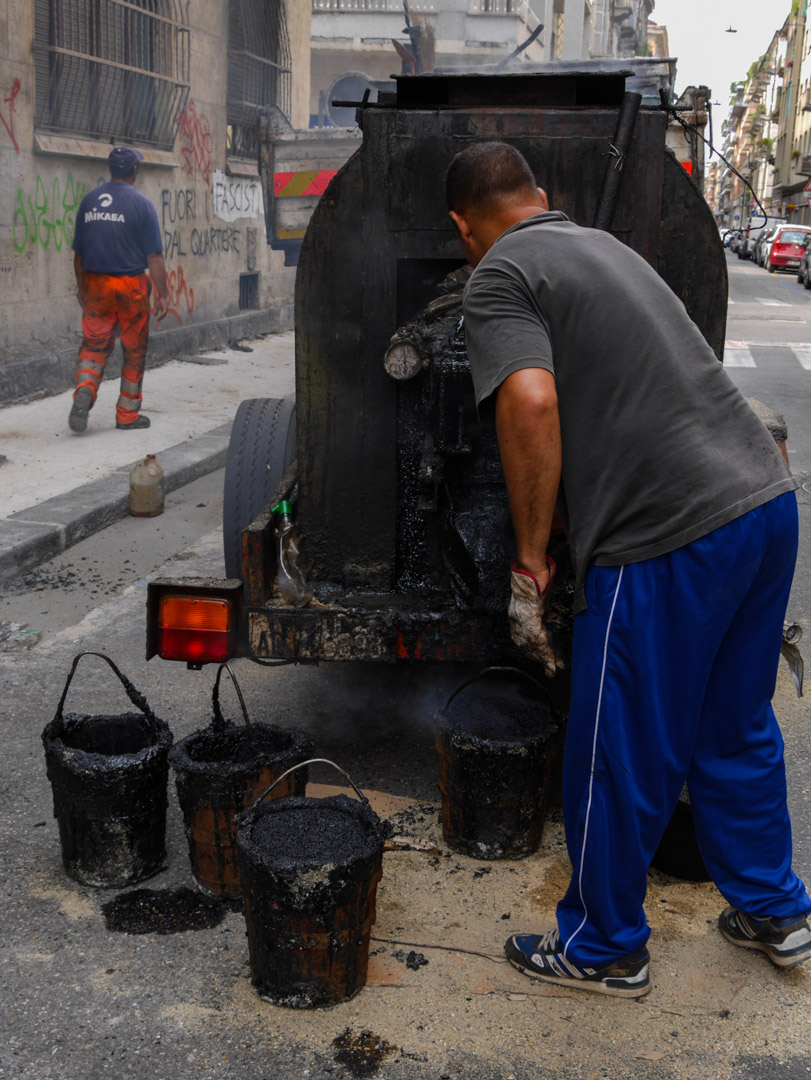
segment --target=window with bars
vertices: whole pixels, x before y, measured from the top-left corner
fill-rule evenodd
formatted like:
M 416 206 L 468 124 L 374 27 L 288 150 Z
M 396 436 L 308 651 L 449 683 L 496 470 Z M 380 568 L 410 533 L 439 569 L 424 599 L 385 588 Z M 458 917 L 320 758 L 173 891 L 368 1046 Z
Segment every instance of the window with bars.
M 260 109 L 274 105 L 289 119 L 291 110 L 292 84 L 291 59 L 284 0 L 229 0 L 229 36 L 227 114 L 228 152 L 231 156 L 255 159 L 258 155 Z
M 179 0 L 35 0 L 35 123 L 38 131 L 85 136 L 106 141 L 129 142 L 170 150 L 189 91 L 189 34 L 186 4 Z

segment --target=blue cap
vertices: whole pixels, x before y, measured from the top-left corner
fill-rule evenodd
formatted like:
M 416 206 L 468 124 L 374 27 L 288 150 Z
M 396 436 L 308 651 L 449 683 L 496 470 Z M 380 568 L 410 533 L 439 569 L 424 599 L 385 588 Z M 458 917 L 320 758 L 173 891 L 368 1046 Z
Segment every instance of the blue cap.
M 108 160 L 109 169 L 112 175 L 127 176 L 138 163 L 144 160 L 144 155 L 140 150 L 126 146 L 120 146 L 114 148 L 109 155 Z

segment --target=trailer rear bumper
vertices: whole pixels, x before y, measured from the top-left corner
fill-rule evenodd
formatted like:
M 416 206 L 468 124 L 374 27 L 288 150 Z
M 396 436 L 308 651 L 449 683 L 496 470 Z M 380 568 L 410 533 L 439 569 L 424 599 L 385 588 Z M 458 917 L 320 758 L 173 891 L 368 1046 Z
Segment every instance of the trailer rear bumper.
M 302 609 L 281 607 L 253 608 L 247 612 L 247 653 L 261 659 L 286 659 L 298 661 L 368 661 L 393 663 L 404 661 L 450 661 L 492 663 L 495 657 L 518 659 L 518 653 L 508 636 L 506 614 L 500 619 L 454 609 L 427 610 L 415 608 L 401 602 L 401 597 L 382 596 L 364 598 L 363 606 L 319 605 Z
M 449 597 L 447 604 L 426 604 L 415 598 L 389 593 L 342 597 L 339 603 L 316 601 L 304 608 L 289 607 L 272 600 L 260 605 L 249 603 L 250 588 L 232 579 L 159 579 L 149 582 L 147 602 L 147 660 L 155 654 L 196 664 L 201 662 L 199 654 L 166 656 L 160 644 L 166 635 L 160 621 L 164 598 L 220 599 L 231 603 L 237 632 L 233 635 L 231 655 L 302 662 L 331 661 L 368 661 L 390 663 L 406 661 L 448 661 L 488 663 L 520 660 L 520 655 L 509 637 L 506 613 L 500 615 L 458 610 Z

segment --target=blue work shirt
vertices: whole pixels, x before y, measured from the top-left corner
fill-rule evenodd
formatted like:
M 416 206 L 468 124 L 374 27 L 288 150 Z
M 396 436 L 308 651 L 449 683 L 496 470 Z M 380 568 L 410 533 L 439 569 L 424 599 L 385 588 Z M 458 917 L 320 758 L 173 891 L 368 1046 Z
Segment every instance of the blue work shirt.
M 162 236 L 155 208 L 151 201 L 132 186 L 121 182 L 108 181 L 91 190 L 82 201 L 76 216 L 73 249 L 81 258 L 84 272 L 118 275 L 133 275 L 143 273 L 147 266 L 147 255 L 162 253 Z

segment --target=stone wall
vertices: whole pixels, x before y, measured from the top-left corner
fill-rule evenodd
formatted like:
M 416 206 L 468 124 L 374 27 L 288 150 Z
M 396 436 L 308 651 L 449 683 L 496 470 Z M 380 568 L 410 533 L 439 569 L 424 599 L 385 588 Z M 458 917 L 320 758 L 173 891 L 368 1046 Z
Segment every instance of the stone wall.
M 170 313 L 158 330 L 153 325 L 149 364 L 229 338 L 291 327 L 295 268 L 284 266 L 284 254 L 267 246 L 261 189 L 255 164 L 226 158 L 226 95 L 228 52 L 228 0 L 189 4 L 190 87 L 187 105 L 176 118 L 177 132 L 172 152 L 142 148 L 146 159 L 139 168 L 137 187 L 154 202 L 162 228 L 170 294 Z M 0 19 L 0 336 L 0 404 L 42 392 L 54 392 L 70 385 L 80 326 L 71 247 L 76 212 L 84 194 L 109 177 L 105 163 L 111 144 L 34 130 L 35 71 L 33 58 L 34 6 L 29 0 L 7 0 L 7 19 Z M 309 86 L 309 23 L 294 0 L 289 0 L 295 13 L 289 24 L 293 77 L 294 122 L 306 126 Z M 239 300 L 241 275 L 258 275 L 243 281 L 242 307 Z

